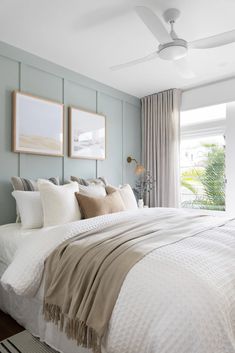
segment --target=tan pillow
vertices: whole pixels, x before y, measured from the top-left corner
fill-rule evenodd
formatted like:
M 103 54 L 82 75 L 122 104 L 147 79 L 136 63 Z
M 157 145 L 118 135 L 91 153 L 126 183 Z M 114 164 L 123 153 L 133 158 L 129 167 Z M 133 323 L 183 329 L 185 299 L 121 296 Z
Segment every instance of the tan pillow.
M 90 218 L 106 214 L 118 212 L 123 211 L 126 209 L 119 192 L 114 192 L 111 194 L 104 197 L 92 197 L 86 196 L 77 192 L 75 194 L 79 205 L 81 209 L 82 213 L 85 218 Z
M 119 188 L 117 188 L 113 186 L 106 186 L 106 190 L 107 194 L 112 194 L 112 193 L 117 191 L 119 192 L 125 206 L 127 210 L 133 210 L 138 208 L 137 202 L 135 196 L 131 187 L 129 184 L 126 184 Z

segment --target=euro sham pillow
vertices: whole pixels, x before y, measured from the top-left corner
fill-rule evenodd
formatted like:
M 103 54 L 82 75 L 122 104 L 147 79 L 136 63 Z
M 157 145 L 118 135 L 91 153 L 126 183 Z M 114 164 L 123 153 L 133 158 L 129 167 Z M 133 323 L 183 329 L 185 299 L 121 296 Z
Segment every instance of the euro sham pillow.
M 30 229 L 41 228 L 43 225 L 43 213 L 41 200 L 39 191 L 32 192 L 28 191 L 13 191 L 12 194 L 16 201 L 17 206 L 21 221 L 21 225 L 23 229 Z
M 75 193 L 79 190 L 77 182 L 73 182 L 61 186 L 55 185 L 47 181 L 43 180 L 38 180 L 38 186 L 40 193 L 42 203 L 43 213 L 43 221 L 44 227 L 53 226 L 67 223 L 82 219 L 80 211 L 78 204 L 76 200 Z
M 17 176 L 13 176 L 12 178 L 11 176 L 11 182 L 14 189 L 14 190 L 25 191 L 38 191 L 38 187 L 37 180 L 33 180 L 28 178 L 22 178 Z M 49 181 L 53 184 L 56 185 L 60 185 L 59 178 L 57 177 L 52 177 L 48 179 L 44 179 Z
M 118 188 L 110 185 L 106 186 L 106 191 L 108 195 L 113 193 L 115 192 L 119 192 L 120 195 L 127 210 L 133 210 L 138 208 L 137 202 L 135 196 L 131 187 L 129 184 L 126 184 Z
M 11 177 L 11 182 L 14 190 L 21 191 L 32 191 L 30 192 L 38 191 L 38 189 L 37 180 L 33 180 L 28 178 L 24 178 L 16 176 L 12 176 L 14 177 Z M 60 184 L 59 179 L 59 177 L 53 177 L 44 180 L 47 180 L 56 185 L 58 185 Z M 16 210 L 16 215 L 17 215 L 16 219 L 16 223 L 20 223 L 21 221 L 19 213 L 17 207 Z
M 91 218 L 96 217 L 102 215 L 118 212 L 120 212 L 126 210 L 125 206 L 119 193 L 120 192 L 114 192 L 111 194 L 104 197 L 89 197 L 78 192 L 75 194 L 79 205 L 83 214 L 84 218 Z
M 88 186 L 92 184 L 93 185 L 101 185 L 105 187 L 107 185 L 108 185 L 107 181 L 105 177 L 101 177 L 95 178 L 86 179 L 74 176 L 72 176 L 70 177 L 71 181 L 76 181 L 80 185 Z

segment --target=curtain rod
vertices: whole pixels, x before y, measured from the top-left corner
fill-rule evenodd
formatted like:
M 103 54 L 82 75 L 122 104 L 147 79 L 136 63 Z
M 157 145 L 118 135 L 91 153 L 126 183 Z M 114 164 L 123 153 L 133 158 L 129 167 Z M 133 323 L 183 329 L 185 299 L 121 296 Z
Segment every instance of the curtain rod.
M 162 93 L 176 89 L 178 88 L 172 88 L 164 90 L 157 92 L 141 97 L 140 99 L 149 97 L 153 95 Z
M 182 93 L 195 89 L 196 89 L 208 86 L 215 84 L 224 82 L 235 79 L 235 75 L 231 76 L 224 78 L 218 80 L 205 82 L 205 83 L 192 86 L 189 87 L 184 89 L 181 89 Z M 140 99 L 145 98 L 151 96 L 155 94 L 166 92 L 177 88 L 171 88 L 169 89 L 168 89 L 157 92 L 141 97 Z

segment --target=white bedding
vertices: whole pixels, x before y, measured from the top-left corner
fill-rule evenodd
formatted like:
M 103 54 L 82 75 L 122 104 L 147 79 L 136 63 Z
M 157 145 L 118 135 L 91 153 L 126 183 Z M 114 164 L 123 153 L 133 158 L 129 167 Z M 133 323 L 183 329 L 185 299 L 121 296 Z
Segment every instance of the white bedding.
M 24 240 L 26 240 L 28 236 L 33 234 L 38 231 L 36 230 L 25 230 L 21 228 L 21 224 L 19 223 L 11 223 L 13 224 L 8 224 L 0 226 L 0 261 L 4 263 L 5 265 L 9 265 L 12 261 L 14 257 L 16 251 L 19 247 L 23 245 Z
M 207 230 L 195 236 L 157 250 L 151 253 L 133 267 L 126 277 L 112 315 L 107 335 L 104 341 L 104 349 L 109 353 L 235 353 L 235 222 L 231 221 L 223 226 Z M 41 338 L 56 348 L 67 353 L 81 352 L 73 342 L 68 342 L 63 334 L 57 332 L 56 328 L 43 322 L 40 316 L 40 308 L 42 296 L 42 285 L 40 286 L 45 258 L 61 242 L 79 231 L 101 226 L 108 222 L 116 222 L 124 217 L 129 217 L 133 212 L 137 212 L 141 215 L 151 212 L 156 212 L 156 220 L 160 221 L 162 216 L 174 214 L 178 212 L 188 212 L 168 209 L 149 209 L 98 217 L 91 220 L 75 222 L 67 225 L 40 230 L 35 238 L 32 233 L 17 250 L 13 261 L 3 275 L 2 280 L 5 287 L 21 295 L 32 296 L 39 290 L 38 294 L 32 299 L 21 299 L 30 301 L 38 300 L 38 317 L 40 329 L 38 333 Z

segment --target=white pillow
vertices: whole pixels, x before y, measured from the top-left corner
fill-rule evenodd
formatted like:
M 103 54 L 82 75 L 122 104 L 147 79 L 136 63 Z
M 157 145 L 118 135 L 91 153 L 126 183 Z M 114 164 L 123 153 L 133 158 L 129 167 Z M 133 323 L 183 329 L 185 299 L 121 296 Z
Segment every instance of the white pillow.
M 118 188 L 110 185 L 106 186 L 106 190 L 107 194 L 109 194 L 118 190 L 122 199 L 127 210 L 133 210 L 138 208 L 137 202 L 135 196 L 131 187 L 129 184 L 126 184 Z
M 107 196 L 107 194 L 104 186 L 100 184 L 91 184 L 87 186 L 81 185 L 79 185 L 79 193 L 80 193 L 86 196 L 93 197 L 103 197 Z
M 43 180 L 38 180 L 38 187 L 40 192 L 43 210 L 43 222 L 45 227 L 50 226 L 68 223 L 81 219 L 81 215 L 79 207 L 74 193 L 79 191 L 78 182 L 73 182 L 60 186 L 55 185 L 47 181 Z
M 17 206 L 21 220 L 22 228 L 24 229 L 28 229 L 39 228 L 43 226 L 43 216 L 42 205 L 40 195 L 41 194 L 37 191 L 13 191 L 12 194 L 16 201 Z

